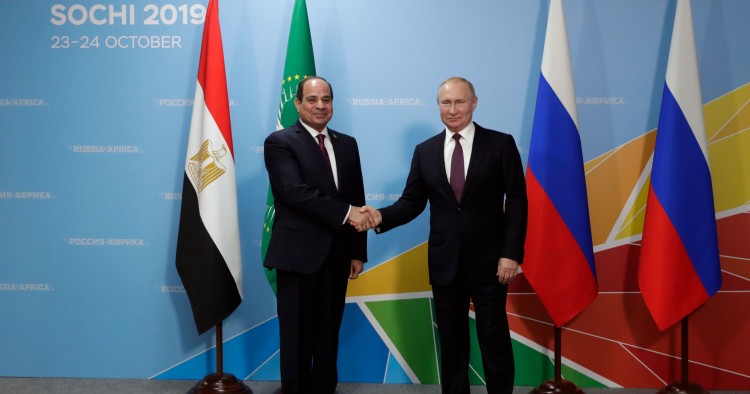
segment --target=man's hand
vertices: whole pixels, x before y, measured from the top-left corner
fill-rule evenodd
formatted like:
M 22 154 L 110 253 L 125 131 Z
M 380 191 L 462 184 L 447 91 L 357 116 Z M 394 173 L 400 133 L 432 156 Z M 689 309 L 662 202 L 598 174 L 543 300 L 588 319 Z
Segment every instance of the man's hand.
M 353 226 L 358 232 L 367 231 L 370 227 L 370 216 L 361 212 L 361 207 L 352 206 L 349 215 L 347 219 L 349 224 Z
M 363 261 L 357 260 L 351 260 L 351 267 L 349 279 L 357 279 L 360 273 L 362 272 L 363 268 Z
M 360 210 L 361 213 L 368 215 L 369 219 L 369 227 L 374 228 L 378 227 L 382 221 L 382 216 L 380 212 L 376 209 L 370 206 L 363 206 Z
M 507 258 L 500 258 L 498 265 L 498 269 L 497 274 L 499 283 L 505 285 L 510 284 L 517 275 L 519 265 L 517 261 Z

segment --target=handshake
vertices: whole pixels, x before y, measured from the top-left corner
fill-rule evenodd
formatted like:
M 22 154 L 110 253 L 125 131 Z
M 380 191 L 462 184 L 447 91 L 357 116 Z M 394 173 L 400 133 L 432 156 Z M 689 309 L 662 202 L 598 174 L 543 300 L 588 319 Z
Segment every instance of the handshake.
M 355 228 L 359 233 L 379 226 L 382 221 L 382 214 L 376 209 L 369 206 L 358 207 L 352 206 L 349 216 L 347 219 L 348 223 Z

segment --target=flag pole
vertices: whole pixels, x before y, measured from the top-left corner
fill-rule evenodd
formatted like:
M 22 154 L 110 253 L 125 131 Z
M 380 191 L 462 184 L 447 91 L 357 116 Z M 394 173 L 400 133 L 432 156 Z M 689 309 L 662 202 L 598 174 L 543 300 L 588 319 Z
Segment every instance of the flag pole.
M 216 358 L 217 370 L 216 374 L 220 379 L 223 375 L 223 331 L 222 326 L 223 328 L 222 322 L 219 322 L 216 327 L 215 339 L 216 341 Z
M 571 381 L 562 379 L 561 368 L 561 354 L 562 340 L 561 336 L 562 328 L 554 324 L 554 380 L 548 380 L 533 389 L 530 393 L 537 394 L 584 394 L 584 392 Z
M 690 383 L 688 373 L 689 355 L 688 319 L 689 315 L 682 318 L 681 323 L 681 377 L 680 382 L 674 382 L 661 389 L 658 393 L 661 394 L 706 394 L 710 393 L 697 383 Z
M 231 374 L 225 374 L 223 371 L 223 344 L 222 321 L 215 326 L 216 352 L 216 358 L 217 372 L 207 375 L 199 382 L 194 385 L 188 392 L 194 394 L 206 394 L 219 393 L 226 394 L 243 393 L 252 394 L 253 392 L 248 386 Z
M 554 358 L 555 366 L 555 383 L 558 384 L 562 382 L 561 373 L 561 327 L 555 326 L 554 329 L 555 351 L 555 360 Z

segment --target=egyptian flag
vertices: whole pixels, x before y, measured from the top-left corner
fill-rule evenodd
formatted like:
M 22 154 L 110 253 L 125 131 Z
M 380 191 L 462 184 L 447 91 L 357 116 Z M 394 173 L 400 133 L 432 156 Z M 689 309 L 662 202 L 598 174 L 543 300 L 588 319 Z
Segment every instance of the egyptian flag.
M 241 254 L 240 248 L 235 169 L 226 78 L 217 0 L 209 0 L 204 27 L 197 83 L 195 93 L 185 167 L 181 212 L 176 255 L 176 265 L 191 304 L 198 333 L 202 334 L 219 323 L 233 312 L 241 302 L 243 296 Z
M 639 265 L 638 280 L 643 297 L 650 312 L 660 330 L 664 330 L 688 315 L 717 292 L 721 285 L 721 277 L 712 186 L 706 141 L 691 11 L 689 0 L 678 0 L 653 158 Z
M 526 176 L 529 213 L 528 231 L 525 246 L 526 257 L 523 266 L 524 274 L 541 300 L 556 326 L 562 326 L 579 313 L 595 298 L 598 293 L 592 243 L 581 143 L 579 133 L 574 88 L 565 21 L 561 0 L 552 0 L 550 4 L 534 120 Z

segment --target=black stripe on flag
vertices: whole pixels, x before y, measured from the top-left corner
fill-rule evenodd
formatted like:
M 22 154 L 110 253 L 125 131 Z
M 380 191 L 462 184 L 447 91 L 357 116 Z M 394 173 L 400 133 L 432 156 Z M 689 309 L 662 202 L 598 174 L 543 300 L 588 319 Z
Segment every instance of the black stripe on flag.
M 198 199 L 195 191 L 186 173 L 183 182 L 183 191 L 176 257 L 176 266 L 191 305 L 198 333 L 202 334 L 222 321 L 227 317 L 239 306 L 241 299 L 234 279 L 224 259 L 207 230 L 200 216 Z

